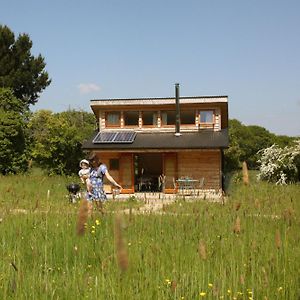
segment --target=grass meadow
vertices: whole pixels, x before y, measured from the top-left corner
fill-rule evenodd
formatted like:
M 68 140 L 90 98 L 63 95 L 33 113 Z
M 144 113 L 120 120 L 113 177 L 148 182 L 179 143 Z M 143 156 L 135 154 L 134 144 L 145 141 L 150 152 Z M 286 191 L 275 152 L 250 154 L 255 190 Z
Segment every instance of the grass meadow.
M 0 177 L 0 299 L 185 299 L 300 299 L 300 185 L 278 186 L 256 182 L 252 179 L 247 187 L 232 177 L 229 187 L 229 195 L 225 203 L 215 203 L 199 199 L 193 202 L 179 200 L 169 205 L 164 205 L 160 212 L 145 214 L 134 213 L 144 202 L 130 199 L 121 203 L 106 202 L 103 212 L 95 210 L 90 218 L 84 223 L 85 232 L 82 236 L 77 234 L 79 203 L 69 204 L 65 185 L 72 179 L 61 177 L 48 177 L 41 174 Z M 127 214 L 122 213 L 125 208 L 130 208 Z

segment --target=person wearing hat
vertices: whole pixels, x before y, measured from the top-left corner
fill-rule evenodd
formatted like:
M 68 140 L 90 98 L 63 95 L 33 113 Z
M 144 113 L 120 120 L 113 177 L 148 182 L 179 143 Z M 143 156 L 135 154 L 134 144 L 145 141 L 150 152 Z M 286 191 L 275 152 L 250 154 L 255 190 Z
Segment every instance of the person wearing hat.
M 92 186 L 90 180 L 90 170 L 89 161 L 85 159 L 84 159 L 80 161 L 79 165 L 81 168 L 78 174 L 80 178 L 82 183 L 86 185 L 88 193 L 89 191 L 89 194 L 92 190 Z

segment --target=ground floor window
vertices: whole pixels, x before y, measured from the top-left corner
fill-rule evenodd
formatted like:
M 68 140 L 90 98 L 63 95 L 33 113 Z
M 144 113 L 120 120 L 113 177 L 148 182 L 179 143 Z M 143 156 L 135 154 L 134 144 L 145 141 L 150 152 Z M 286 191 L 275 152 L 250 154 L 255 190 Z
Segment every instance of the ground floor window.
M 111 159 L 109 161 L 109 169 L 112 170 L 119 170 L 119 159 L 115 158 Z

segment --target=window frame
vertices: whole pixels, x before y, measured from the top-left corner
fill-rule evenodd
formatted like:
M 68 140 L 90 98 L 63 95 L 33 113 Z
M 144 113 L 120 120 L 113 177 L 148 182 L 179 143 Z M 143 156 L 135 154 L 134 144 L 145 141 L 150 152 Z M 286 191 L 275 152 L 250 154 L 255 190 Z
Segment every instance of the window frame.
M 150 111 L 144 110 L 146 111 L 142 111 L 141 113 L 142 127 L 147 128 L 154 128 L 158 127 L 159 112 L 155 110 L 148 110 Z M 149 112 L 153 113 L 152 117 L 155 113 L 156 115 L 156 123 L 154 124 L 144 124 L 144 113 L 147 112 L 145 113 Z
M 120 169 L 120 159 L 118 158 L 110 158 L 109 161 L 109 170 L 114 171 L 119 171 Z M 114 165 L 115 162 L 116 164 L 116 166 L 112 166 Z
M 182 109 L 180 113 L 180 125 L 183 126 L 193 126 L 197 125 L 196 121 L 197 111 L 196 109 Z M 182 112 L 186 112 L 184 111 L 192 111 L 194 116 L 194 122 L 192 123 L 182 123 L 182 117 L 181 119 Z
M 202 124 L 203 127 L 201 128 L 208 128 L 212 127 L 213 128 L 215 124 L 215 109 L 198 109 L 198 125 L 200 129 Z M 212 122 L 201 122 L 201 112 L 212 112 Z
M 176 126 L 176 110 L 166 109 L 165 110 L 161 110 L 160 113 L 161 127 L 172 127 Z M 163 113 L 166 112 L 175 112 L 175 117 L 174 124 L 165 124 L 163 121 Z
M 105 112 L 105 127 L 110 128 L 116 128 L 121 127 L 121 112 L 119 111 L 109 111 Z M 110 114 L 118 114 L 119 116 L 119 123 L 117 124 L 109 124 L 108 121 L 108 115 Z
M 124 129 L 125 127 L 128 128 L 132 128 L 139 127 L 140 121 L 140 111 L 138 110 L 129 110 L 127 111 L 122 111 L 123 123 Z M 131 125 L 127 125 L 125 121 L 125 117 L 126 113 L 129 113 L 130 112 L 132 113 L 133 112 L 137 113 L 138 117 L 137 122 L 137 124 Z

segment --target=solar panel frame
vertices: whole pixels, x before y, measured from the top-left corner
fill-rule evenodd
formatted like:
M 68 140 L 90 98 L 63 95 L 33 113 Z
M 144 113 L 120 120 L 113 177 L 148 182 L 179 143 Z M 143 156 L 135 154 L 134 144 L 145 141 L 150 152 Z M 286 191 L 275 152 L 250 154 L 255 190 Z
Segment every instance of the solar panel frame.
M 106 143 L 132 143 L 134 140 L 137 134 L 136 132 L 130 131 L 124 132 L 122 131 L 118 132 L 120 131 L 116 132 L 99 132 L 95 137 L 93 140 L 93 143 L 97 144 Z

